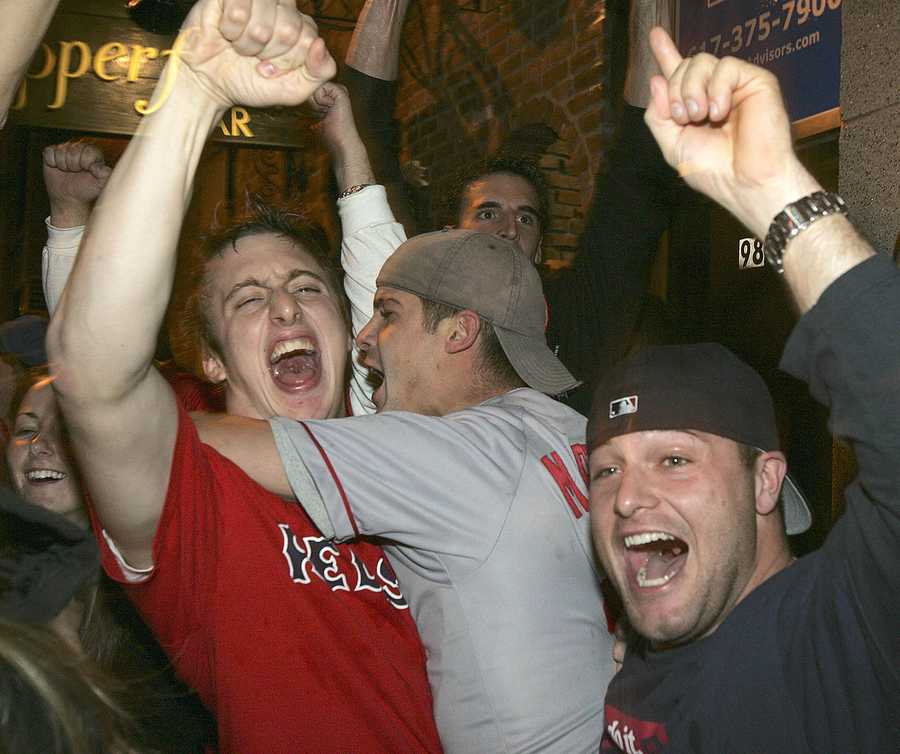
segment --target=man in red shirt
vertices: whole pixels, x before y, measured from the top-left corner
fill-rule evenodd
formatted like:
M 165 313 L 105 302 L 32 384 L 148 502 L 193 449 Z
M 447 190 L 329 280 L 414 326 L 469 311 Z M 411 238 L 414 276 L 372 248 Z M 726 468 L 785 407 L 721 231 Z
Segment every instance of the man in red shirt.
M 230 462 L 203 444 L 165 379 L 152 366 L 156 335 L 169 300 L 178 238 L 200 155 L 209 132 L 233 103 L 259 107 L 300 104 L 336 70 L 312 20 L 286 2 L 200 0 L 186 20 L 179 53 L 171 57 L 146 115 L 100 198 L 48 336 L 48 350 L 57 367 L 55 384 L 93 501 L 106 570 L 123 582 L 180 673 L 216 715 L 222 752 L 439 751 L 421 646 L 390 566 L 379 548 L 364 542 L 338 546 L 324 540 L 300 507 L 265 492 Z M 261 418 L 276 415 L 323 418 L 343 415 L 349 334 L 344 299 L 332 270 L 309 234 L 265 212 L 215 244 L 200 281 L 206 344 L 204 371 L 211 380 L 225 383 L 227 413 Z

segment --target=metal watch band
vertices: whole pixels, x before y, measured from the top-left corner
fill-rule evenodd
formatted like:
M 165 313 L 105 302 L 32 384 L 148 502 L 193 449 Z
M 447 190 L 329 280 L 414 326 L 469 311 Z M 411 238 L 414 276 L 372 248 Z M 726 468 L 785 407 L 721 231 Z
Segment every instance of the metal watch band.
M 360 191 L 365 188 L 375 184 L 366 183 L 353 185 L 347 188 L 338 194 L 338 199 L 342 199 L 347 197 Z
M 845 202 L 837 193 L 818 191 L 786 206 L 773 220 L 768 230 L 764 243 L 764 251 L 768 262 L 778 274 L 783 274 L 783 257 L 787 244 L 800 233 L 820 218 L 839 213 L 846 214 L 847 210 Z

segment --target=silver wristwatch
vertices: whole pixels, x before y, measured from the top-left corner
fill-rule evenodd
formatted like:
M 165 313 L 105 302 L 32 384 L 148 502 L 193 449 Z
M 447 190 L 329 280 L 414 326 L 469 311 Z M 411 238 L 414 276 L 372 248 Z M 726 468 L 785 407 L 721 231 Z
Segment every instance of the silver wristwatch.
M 786 206 L 773 220 L 768 230 L 764 243 L 764 253 L 769 264 L 779 274 L 783 274 L 783 257 L 787 244 L 796 236 L 820 218 L 837 213 L 846 214 L 847 209 L 844 201 L 837 193 L 818 191 Z

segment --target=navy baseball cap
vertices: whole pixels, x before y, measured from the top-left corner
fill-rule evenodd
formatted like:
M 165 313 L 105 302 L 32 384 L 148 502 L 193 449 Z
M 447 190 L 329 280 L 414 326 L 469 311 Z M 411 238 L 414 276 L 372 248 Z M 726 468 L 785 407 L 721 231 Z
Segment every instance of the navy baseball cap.
M 717 435 L 765 451 L 780 450 L 774 407 L 768 388 L 760 375 L 728 349 L 716 342 L 684 345 L 647 346 L 620 362 L 602 376 L 595 389 L 587 430 L 587 441 L 591 450 L 620 435 L 649 430 L 695 430 Z M 788 534 L 797 534 L 807 530 L 812 522 L 811 512 L 800 489 L 787 474 L 782 489 L 785 527 Z

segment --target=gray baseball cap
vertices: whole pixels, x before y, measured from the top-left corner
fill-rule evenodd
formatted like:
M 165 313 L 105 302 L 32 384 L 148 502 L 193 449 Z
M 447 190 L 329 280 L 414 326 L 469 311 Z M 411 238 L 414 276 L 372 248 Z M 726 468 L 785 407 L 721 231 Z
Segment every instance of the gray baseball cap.
M 491 324 L 506 355 L 519 377 L 531 388 L 550 395 L 562 394 L 580 384 L 547 346 L 545 332 L 547 309 L 538 272 L 515 244 L 492 235 L 466 230 L 448 230 L 417 235 L 402 244 L 384 264 L 376 281 L 377 286 L 403 290 L 435 302 L 474 311 Z

